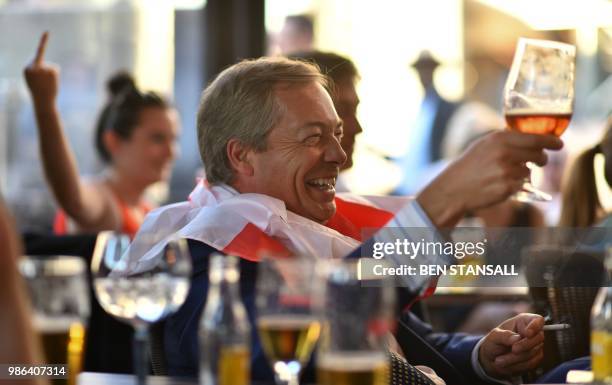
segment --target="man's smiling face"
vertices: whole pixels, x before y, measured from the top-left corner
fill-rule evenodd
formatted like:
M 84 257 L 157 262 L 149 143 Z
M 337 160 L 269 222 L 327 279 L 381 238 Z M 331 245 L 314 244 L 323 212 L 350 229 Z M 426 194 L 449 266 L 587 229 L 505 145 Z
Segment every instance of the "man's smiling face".
M 335 183 L 340 169 L 347 157 L 340 144 L 342 136 L 342 122 L 335 111 L 331 98 L 323 86 L 315 82 L 302 85 L 293 85 L 279 84 L 275 90 L 275 95 L 283 111 L 282 116 L 267 136 L 267 150 L 252 154 L 254 192 L 268 195 L 283 200 L 290 211 L 320 223 L 324 223 L 332 217 L 335 212 Z

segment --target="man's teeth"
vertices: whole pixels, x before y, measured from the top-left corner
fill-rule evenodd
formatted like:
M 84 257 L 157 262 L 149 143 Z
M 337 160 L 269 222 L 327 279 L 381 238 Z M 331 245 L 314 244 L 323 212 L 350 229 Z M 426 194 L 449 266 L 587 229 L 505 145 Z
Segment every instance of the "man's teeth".
M 321 187 L 324 187 L 329 189 L 334 188 L 336 180 L 336 178 L 321 178 L 310 181 L 311 184 Z

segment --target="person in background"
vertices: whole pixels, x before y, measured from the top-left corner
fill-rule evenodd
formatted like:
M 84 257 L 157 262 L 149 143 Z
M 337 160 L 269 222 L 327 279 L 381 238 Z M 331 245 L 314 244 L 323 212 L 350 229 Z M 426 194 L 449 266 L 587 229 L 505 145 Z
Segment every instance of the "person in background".
M 568 153 L 565 149 L 554 153 L 549 153 L 549 162 L 541 169 L 542 173 L 540 181 L 540 189 L 551 195 L 551 201 L 545 202 L 535 202 L 536 206 L 543 212 L 545 223 L 549 226 L 556 226 L 559 222 L 560 218 L 562 194 L 561 192 L 562 188 L 563 175 L 568 163 Z
M 285 21 L 283 26 L 277 37 L 276 41 L 279 52 L 282 55 L 289 55 L 296 52 L 309 51 L 313 49 L 314 35 L 314 30 L 313 21 L 311 17 L 307 15 L 290 15 L 285 18 Z
M 1 196 L 0 197 L 0 326 L 0 364 L 17 364 L 21 365 L 38 364 L 43 364 L 41 349 L 32 325 L 29 306 L 24 290 L 25 286 L 17 269 L 17 261 L 22 253 L 22 247 L 17 237 L 13 222 Z M 49 383 L 42 379 L 19 379 L 18 383 L 24 385 L 43 385 Z M 12 379 L 0 379 L 0 384 L 13 385 L 16 381 Z
M 424 94 L 417 117 L 406 138 L 409 144 L 406 153 L 396 160 L 402 171 L 402 180 L 393 193 L 398 195 L 415 194 L 423 185 L 424 175 L 428 173 L 428 166 L 442 158 L 442 144 L 447 133 L 448 123 L 460 104 L 448 101 L 439 94 L 434 85 L 434 74 L 440 63 L 433 57 L 429 51 L 422 51 L 417 59 L 412 65 L 417 72 L 424 90 Z
M 611 213 L 605 211 L 600 201 L 597 189 L 594 165 L 595 156 L 602 153 L 605 159 L 604 176 L 608 186 L 612 188 L 612 115 L 610 115 L 607 122 L 607 126 L 602 140 L 594 146 L 583 152 L 576 158 L 572 166 L 566 174 L 562 189 L 562 205 L 559 226 L 572 227 L 588 227 L 598 224 L 605 226 L 612 227 L 612 218 Z
M 56 233 L 81 232 L 96 232 L 104 230 L 113 230 L 133 235 L 137 230 L 149 208 L 143 197 L 146 189 L 155 183 L 168 180 L 176 153 L 176 141 L 178 130 L 178 115 L 165 99 L 152 92 L 140 93 L 129 75 L 121 74 L 108 81 L 112 98 L 101 114 L 96 129 L 96 148 L 108 166 L 102 174 L 94 178 L 79 177 L 77 162 L 66 138 L 56 102 L 58 93 L 59 69 L 55 66 L 45 62 L 44 56 L 49 35 L 46 31 L 42 36 L 34 60 L 24 69 L 24 75 L 33 100 L 39 134 L 41 155 L 46 178 L 61 209 L 55 221 Z

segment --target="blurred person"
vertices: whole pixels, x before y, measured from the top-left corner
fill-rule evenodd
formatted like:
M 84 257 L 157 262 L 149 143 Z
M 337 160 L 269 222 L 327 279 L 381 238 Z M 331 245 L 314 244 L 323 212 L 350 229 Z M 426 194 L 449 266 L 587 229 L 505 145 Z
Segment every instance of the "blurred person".
M 420 53 L 417 60 L 412 65 L 417 72 L 423 88 L 424 94 L 416 120 L 410 130 L 407 139 L 409 145 L 405 154 L 396 160 L 402 171 L 402 180 L 393 193 L 399 195 L 413 194 L 422 187 L 423 175 L 426 175 L 428 167 L 442 157 L 442 144 L 447 133 L 449 121 L 460 104 L 448 101 L 439 94 L 434 85 L 434 73 L 440 64 L 438 60 L 433 57 L 430 52 L 425 50 Z
M 291 15 L 286 17 L 282 28 L 277 37 L 277 44 L 281 55 L 289 55 L 296 52 L 309 51 L 313 49 L 314 33 L 314 29 L 312 17 L 302 14 L 300 15 Z
M 219 252 L 241 256 L 241 288 L 250 319 L 254 323 L 254 276 L 260 253 L 265 250 L 284 255 L 302 252 L 329 258 L 360 255 L 361 228 L 390 226 L 441 229 L 452 228 L 466 212 L 500 202 L 519 189 L 528 170 L 523 164 L 528 160 L 544 165 L 546 159 L 543 149 L 560 149 L 562 141 L 555 137 L 501 131 L 482 137 L 415 198 L 386 198 L 386 204 L 396 203 L 395 210 L 387 211 L 363 198 L 342 194 L 336 197 L 335 180 L 347 157 L 341 146 L 343 127 L 326 87 L 327 83 L 316 67 L 302 62 L 278 58 L 263 58 L 241 62 L 223 71 L 204 91 L 198 115 L 198 139 L 208 181 L 197 186 L 186 202 L 160 208 L 150 214 L 140 230 L 143 234 L 156 233 L 162 240 L 165 234 L 178 234 L 190 240 L 190 247 L 196 266 L 203 266 L 210 253 Z M 543 317 L 537 315 L 523 314 L 501 324 L 484 337 L 433 333 L 429 326 L 409 316 L 409 332 L 419 336 L 406 346 L 409 354 L 422 355 L 411 361 L 441 368 L 451 383 L 476 383 L 509 377 L 535 366 L 541 358 L 541 350 Z M 196 268 L 190 293 L 183 307 L 166 321 L 166 357 L 171 375 L 195 375 L 197 371 L 197 322 L 208 287 L 206 269 Z M 252 374 L 254 380 L 271 380 L 272 374 L 263 356 L 255 328 L 252 329 Z M 146 258 L 134 262 L 134 266 L 147 266 Z M 412 285 L 420 289 L 424 283 L 416 278 Z M 462 375 L 470 380 L 458 380 Z
M 563 176 L 567 163 L 567 159 L 568 155 L 566 149 L 549 154 L 549 162 L 541 170 L 542 174 L 540 185 L 541 190 L 551 195 L 551 201 L 545 202 L 536 202 L 534 203 L 544 214 L 545 223 L 550 226 L 555 226 L 559 223 L 561 208 L 561 193 Z
M 16 364 L 20 365 L 43 364 L 41 349 L 33 328 L 29 306 L 25 290 L 25 286 L 17 269 L 17 260 L 22 254 L 22 247 L 17 237 L 13 222 L 1 196 L 0 197 L 0 328 L 0 364 Z M 41 385 L 49 383 L 42 379 L 19 379 L 19 384 L 30 385 Z M 0 384 L 12 385 L 17 381 L 13 379 L 0 379 Z
M 605 159 L 604 176 L 608 186 L 612 188 L 612 114 L 608 118 L 604 135 L 600 142 L 579 155 L 565 175 L 562 190 L 562 202 L 559 226 L 572 227 L 589 227 L 596 224 L 612 227 L 612 217 L 610 212 L 606 212 L 600 201 L 597 189 L 594 165 L 595 156 L 602 153 Z
M 155 183 L 168 180 L 176 153 L 176 141 L 178 129 L 178 115 L 168 102 L 154 92 L 140 93 L 129 75 L 121 74 L 111 79 L 108 84 L 112 98 L 101 113 L 96 129 L 96 147 L 101 157 L 108 166 L 102 174 L 94 178 L 79 177 L 77 161 L 68 143 L 56 103 L 59 79 L 59 68 L 44 61 L 44 55 L 49 35 L 46 31 L 42 36 L 34 59 L 24 70 L 25 78 L 33 100 L 39 135 L 42 160 L 46 178 L 62 210 L 57 215 L 54 228 L 57 233 L 78 232 L 96 232 L 104 230 L 116 230 L 131 235 L 135 234 L 149 208 L 143 197 L 145 190 Z

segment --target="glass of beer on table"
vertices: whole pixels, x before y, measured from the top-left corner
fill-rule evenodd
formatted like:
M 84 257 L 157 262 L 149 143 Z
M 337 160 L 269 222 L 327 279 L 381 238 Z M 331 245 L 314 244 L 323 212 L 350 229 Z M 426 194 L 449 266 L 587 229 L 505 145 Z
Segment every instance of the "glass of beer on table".
M 504 112 L 508 129 L 532 134 L 560 136 L 568 126 L 572 116 L 574 100 L 575 46 L 553 41 L 519 38 L 513 61 L 506 83 L 504 91 Z M 523 201 L 550 201 L 552 196 L 533 187 L 529 177 L 523 185 L 521 190 L 515 195 L 516 199 Z
M 386 350 L 394 320 L 395 292 L 391 281 L 380 277 L 361 279 L 358 260 L 352 260 L 332 260 L 327 266 L 325 292 L 325 319 L 317 354 L 317 384 L 322 385 L 388 385 L 390 377 L 390 359 Z
M 277 385 L 298 385 L 301 370 L 309 361 L 313 350 L 319 338 L 321 327 L 323 278 L 319 270 L 321 264 L 315 261 L 315 257 L 303 256 L 292 256 L 283 258 L 266 257 L 259 263 L 256 288 L 257 326 L 258 332 L 264 352 L 275 373 Z
M 67 379 L 53 379 L 52 384 L 63 384 L 76 385 L 76 377 L 82 368 L 83 353 L 86 325 L 90 311 L 89 292 L 86 273 L 87 265 L 81 258 L 70 256 L 26 256 L 19 262 L 19 268 L 26 281 L 32 307 L 34 328 L 39 332 L 47 364 L 68 364 L 68 369 L 66 375 Z

